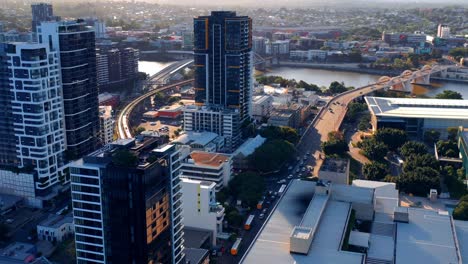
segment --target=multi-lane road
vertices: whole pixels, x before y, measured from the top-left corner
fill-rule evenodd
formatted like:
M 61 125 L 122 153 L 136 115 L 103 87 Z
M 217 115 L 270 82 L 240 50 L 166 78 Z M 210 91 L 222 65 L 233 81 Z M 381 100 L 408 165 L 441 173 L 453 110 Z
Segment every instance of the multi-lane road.
M 140 96 L 132 101 L 123 108 L 120 112 L 117 119 L 117 131 L 119 139 L 133 138 L 131 131 L 130 118 L 132 112 L 137 105 L 141 103 L 145 100 L 159 92 L 170 89 L 180 86 L 186 85 L 194 81 L 193 79 L 182 81 L 175 83 L 161 86 L 161 84 L 164 84 L 173 76 L 179 71 L 193 63 L 192 59 L 187 60 L 179 61 L 167 66 L 163 69 L 149 78 L 146 89 L 148 92 Z

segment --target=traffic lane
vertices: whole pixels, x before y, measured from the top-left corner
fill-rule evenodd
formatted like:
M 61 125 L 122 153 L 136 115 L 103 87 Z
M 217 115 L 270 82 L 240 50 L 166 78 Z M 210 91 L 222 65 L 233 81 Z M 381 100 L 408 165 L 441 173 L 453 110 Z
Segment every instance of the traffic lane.
M 271 209 L 275 207 L 279 200 L 278 195 L 274 200 L 273 200 L 268 208 L 266 213 L 263 219 L 259 219 L 259 215 L 261 214 L 263 209 L 255 209 L 250 213 L 255 215 L 252 226 L 250 230 L 246 230 L 242 229 L 239 236 L 242 240 L 240 248 L 236 256 L 231 255 L 230 252 L 233 242 L 229 242 L 225 244 L 225 253 L 221 256 L 216 258 L 218 261 L 218 263 L 235 264 L 239 263 L 241 259 L 246 252 L 250 245 L 254 240 L 256 236 L 265 222 L 273 211 L 274 210 Z M 277 192 L 281 186 L 280 183 L 278 187 L 275 191 Z M 267 198 L 271 201 L 269 197 Z

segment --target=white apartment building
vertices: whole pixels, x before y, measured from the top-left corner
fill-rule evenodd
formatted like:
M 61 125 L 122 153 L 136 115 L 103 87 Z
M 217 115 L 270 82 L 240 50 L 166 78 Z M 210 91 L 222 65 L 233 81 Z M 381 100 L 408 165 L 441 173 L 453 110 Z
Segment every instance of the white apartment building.
M 39 240 L 44 240 L 52 242 L 60 242 L 72 236 L 74 233 L 73 216 L 67 216 L 51 214 L 49 217 L 37 225 L 37 235 Z
M 183 160 L 181 168 L 181 177 L 186 178 L 203 181 L 215 182 L 216 186 L 216 191 L 218 191 L 222 188 L 228 185 L 232 175 L 232 160 L 230 156 L 225 154 L 217 153 L 213 153 L 201 151 L 193 151 Z
M 109 78 L 108 61 L 108 57 L 106 53 L 101 53 L 97 52 L 96 55 L 96 62 L 97 80 L 97 84 L 100 85 L 108 84 L 109 82 Z
M 259 122 L 261 122 L 264 118 L 268 118 L 270 115 L 273 108 L 273 97 L 269 95 L 261 95 L 259 96 L 254 96 L 252 102 L 252 118 L 253 118 Z
M 183 111 L 184 129 L 186 131 L 204 132 L 205 131 L 212 132 L 224 137 L 226 141 L 225 146 L 227 150 L 233 151 L 240 143 L 240 113 L 236 110 L 219 110 L 213 109 L 203 106 L 186 106 Z
M 101 140 L 104 145 L 109 143 L 113 141 L 114 128 L 115 120 L 112 115 L 112 106 L 99 106 L 100 131 Z
M 182 179 L 183 215 L 184 226 L 199 229 L 208 230 L 212 232 L 212 245 L 216 246 L 216 238 L 218 233 L 222 232 L 222 224 L 224 220 L 225 211 L 224 207 L 216 202 L 215 192 L 216 184 L 211 182 L 187 179 Z
M 9 43 L 3 52 L 5 65 L 12 74 L 8 76 L 3 76 L 3 81 L 10 84 L 2 87 L 2 93 L 9 94 L 10 101 L 4 103 L 10 105 L 12 120 L 3 120 L 2 125 L 3 132 L 9 133 L 8 138 L 2 139 L 6 142 L 2 147 L 2 151 L 9 151 L 1 155 L 8 155 L 9 161 L 2 160 L 3 165 L 12 167 L 22 173 L 34 175 L 26 178 L 34 178 L 35 195 L 45 195 L 51 190 L 50 188 L 62 180 L 62 170 L 64 165 L 65 137 L 62 90 L 58 53 L 45 44 L 29 43 Z M 11 179 L 9 171 L 5 171 L 0 174 L 1 191 L 8 194 L 19 195 L 32 187 L 19 184 L 9 184 Z M 29 205 L 38 207 L 42 206 L 42 201 L 31 199 L 29 193 L 26 198 Z M 16 149 L 15 153 L 10 151 Z M 25 181 L 30 183 L 29 179 Z

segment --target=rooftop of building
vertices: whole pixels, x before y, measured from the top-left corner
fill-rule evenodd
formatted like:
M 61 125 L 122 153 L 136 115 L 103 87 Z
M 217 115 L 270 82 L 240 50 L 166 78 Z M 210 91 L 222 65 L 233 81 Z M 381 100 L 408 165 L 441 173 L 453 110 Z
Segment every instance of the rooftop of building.
M 269 95 L 257 95 L 252 97 L 252 103 L 256 104 L 260 104 L 264 102 L 269 99 L 271 99 L 271 96 Z
M 209 253 L 209 251 L 205 249 L 197 248 L 189 248 L 185 247 L 184 250 L 186 263 L 193 264 L 199 264 L 203 263 L 203 260 L 208 257 L 207 256 Z
M 351 209 L 351 203 L 332 200 L 328 201 L 322 213 L 319 209 L 320 207 L 324 206 L 325 196 L 317 198 L 317 194 L 315 194 L 316 182 L 294 180 L 290 184 L 286 192 L 247 253 L 241 263 L 351 263 L 361 264 L 364 255 L 356 253 L 343 251 L 340 250 L 343 237 L 347 224 L 347 219 Z M 318 224 L 308 254 L 299 254 L 291 253 L 289 243 L 291 234 L 296 226 L 306 227 Z M 299 234 L 307 235 L 305 231 Z M 296 231 L 301 230 L 296 228 Z
M 182 110 L 184 106 L 183 106 L 179 104 L 171 104 L 173 105 L 164 106 L 157 110 L 160 111 L 180 111 Z
M 229 161 L 230 160 L 230 156 L 224 154 L 207 152 L 201 151 L 192 151 L 189 156 L 189 158 L 188 163 L 192 163 L 196 165 L 203 166 L 216 167 L 216 168 L 224 165 L 224 163 Z
M 468 262 L 468 221 L 464 221 L 456 220 L 454 222 L 456 234 L 458 239 L 458 245 L 460 250 L 460 254 L 462 259 L 462 263 L 467 262 Z
M 215 133 L 211 132 L 201 132 L 185 131 L 184 133 L 179 136 L 179 137 L 172 141 L 172 143 L 177 144 L 185 144 L 183 145 L 198 144 L 204 146 L 215 140 L 215 139 L 219 137 L 219 135 Z
M 389 117 L 416 118 L 449 119 L 458 119 L 468 120 L 468 100 L 440 99 L 401 98 L 364 97 L 370 111 L 374 115 L 382 117 L 388 116 Z
M 48 218 L 39 223 L 38 226 L 46 227 L 51 228 L 58 228 L 65 224 L 72 224 L 73 222 L 73 217 L 71 216 L 58 215 L 54 214 L 49 214 Z
M 112 106 L 99 106 L 99 109 L 100 117 L 107 118 L 113 117 L 112 116 Z
M 184 246 L 187 248 L 199 248 L 203 246 L 205 244 L 210 243 L 212 242 L 209 242 L 212 235 L 212 231 L 208 230 L 196 229 L 185 226 L 183 229 L 184 233 L 184 241 L 185 239 Z
M 212 188 L 212 189 L 216 187 L 216 183 L 214 182 L 208 181 L 204 181 L 192 179 L 182 177 L 181 180 L 182 182 L 195 184 L 199 184 L 201 187 Z M 183 176 L 182 174 L 181 176 Z
M 241 154 L 245 157 L 249 156 L 250 155 L 267 140 L 259 135 L 255 136 L 257 137 L 247 139 L 241 146 L 234 151 L 233 156 L 237 156 L 237 155 Z
M 332 158 L 326 158 L 322 164 L 321 168 L 320 166 L 320 171 L 328 171 L 335 172 L 346 173 L 349 161 L 348 159 Z
M 5 261 L 9 260 L 13 261 L 14 260 L 18 260 L 25 261 L 24 263 L 28 263 L 25 260 L 28 258 L 30 258 L 34 259 L 34 254 L 36 253 L 36 249 L 35 245 L 26 243 L 17 242 L 13 242 L 13 243 L 9 245 L 2 249 L 0 249 L 0 263 L 10 263 L 10 262 L 3 262 L 2 258 L 1 257 L 5 257 Z M 15 263 L 16 262 L 12 262 L 11 263 Z
M 408 208 L 409 218 L 409 223 L 397 223 L 396 246 L 396 263 L 459 263 L 456 250 L 450 215 L 428 210 L 416 208 Z

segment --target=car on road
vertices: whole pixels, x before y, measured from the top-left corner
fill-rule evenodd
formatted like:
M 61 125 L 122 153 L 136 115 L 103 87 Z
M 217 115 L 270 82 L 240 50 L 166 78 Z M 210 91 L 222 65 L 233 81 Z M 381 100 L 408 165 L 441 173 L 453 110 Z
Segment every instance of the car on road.
M 293 178 L 293 175 L 291 174 L 286 178 L 291 179 Z
M 297 168 L 296 171 L 296 173 L 299 173 L 300 172 L 300 168 Z
M 281 184 L 286 183 L 286 180 L 284 179 L 280 180 L 276 183 Z
M 265 215 L 264 214 L 260 214 L 259 217 L 259 219 L 264 219 Z
M 265 208 L 262 210 L 262 214 L 266 214 L 267 210 L 267 208 Z
M 151 122 L 150 124 L 151 126 L 155 126 L 156 124 L 156 122 Z

